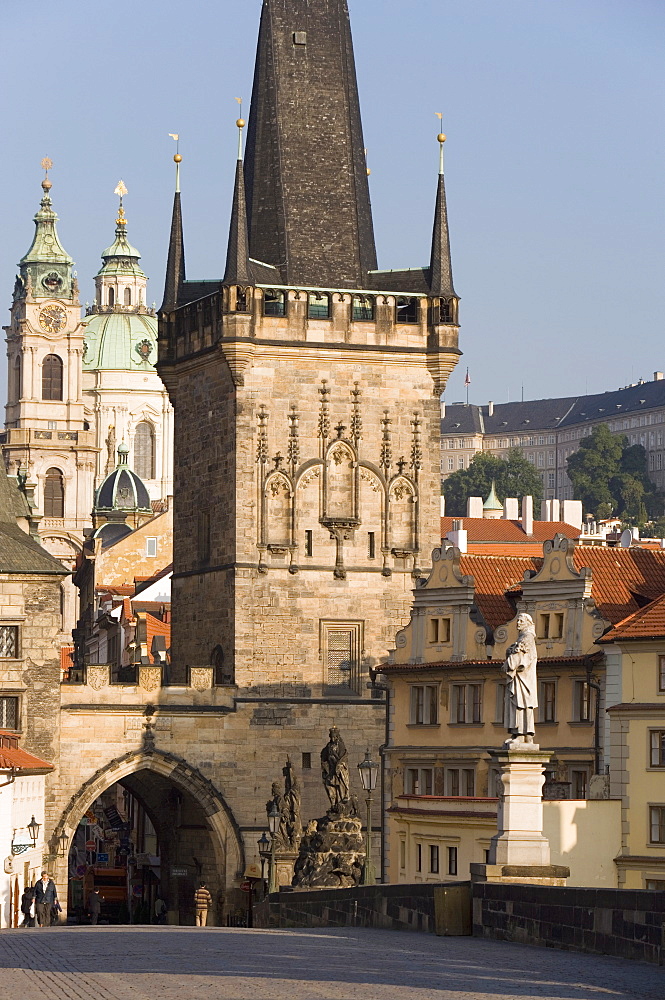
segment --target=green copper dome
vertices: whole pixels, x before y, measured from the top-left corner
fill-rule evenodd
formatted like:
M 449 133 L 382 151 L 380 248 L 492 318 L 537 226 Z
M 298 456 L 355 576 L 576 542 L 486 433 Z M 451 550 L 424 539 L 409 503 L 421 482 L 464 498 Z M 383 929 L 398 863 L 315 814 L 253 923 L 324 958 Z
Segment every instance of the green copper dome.
M 494 481 L 492 481 L 492 485 L 490 493 L 483 505 L 484 511 L 503 511 L 503 506 L 497 495 Z
M 154 365 L 157 359 L 157 319 L 153 314 L 126 312 L 104 312 L 91 315 L 84 319 L 84 344 L 83 369 L 87 371 L 104 370 L 121 370 L 154 371 Z

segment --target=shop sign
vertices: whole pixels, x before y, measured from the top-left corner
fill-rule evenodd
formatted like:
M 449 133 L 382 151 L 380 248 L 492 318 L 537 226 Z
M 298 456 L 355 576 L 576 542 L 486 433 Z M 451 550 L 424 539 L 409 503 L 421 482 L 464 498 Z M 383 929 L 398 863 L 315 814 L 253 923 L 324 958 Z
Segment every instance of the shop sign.
M 186 877 L 189 873 L 187 867 L 171 867 L 171 877 Z
M 98 852 L 97 857 L 97 864 L 109 864 L 109 853 Z

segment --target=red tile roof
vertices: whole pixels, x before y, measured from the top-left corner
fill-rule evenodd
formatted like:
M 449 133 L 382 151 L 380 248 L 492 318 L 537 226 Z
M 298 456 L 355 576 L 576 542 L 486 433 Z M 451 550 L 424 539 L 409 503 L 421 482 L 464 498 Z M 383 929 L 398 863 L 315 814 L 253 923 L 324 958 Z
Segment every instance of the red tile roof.
M 153 638 L 157 635 L 166 637 L 166 645 L 170 647 L 171 633 L 171 625 L 156 618 L 152 614 L 140 612 L 139 616 L 145 620 L 146 632 L 145 642 L 149 654 L 151 650 Z
M 505 595 L 507 591 L 520 584 L 527 570 L 537 570 L 542 563 L 542 558 L 528 557 L 467 554 L 460 557 L 460 571 L 465 575 L 473 576 L 475 583 L 475 600 L 487 624 L 492 628 L 511 620 L 515 615 L 516 611 L 514 606 Z
M 578 571 L 584 567 L 589 567 L 593 574 L 592 596 L 602 616 L 612 623 L 617 624 L 636 612 L 647 602 L 651 602 L 665 593 L 665 551 L 634 548 L 612 548 L 579 546 L 574 550 L 574 564 Z
M 539 543 L 539 550 L 542 554 L 542 543 L 555 537 L 557 533 L 576 540 L 582 532 L 577 528 L 562 522 L 533 521 L 533 535 L 526 534 L 519 520 L 472 518 L 463 518 L 441 517 L 441 534 L 443 539 L 452 529 L 453 520 L 461 521 L 463 529 L 467 531 L 468 544 L 515 543 Z
M 656 638 L 665 638 L 665 594 L 646 607 L 637 611 L 620 622 L 599 641 L 604 642 L 612 642 L 616 640 L 636 640 Z
M 0 730 L 0 769 L 6 770 L 11 769 L 36 771 L 53 770 L 53 765 L 29 753 L 18 746 L 18 735 L 7 730 Z

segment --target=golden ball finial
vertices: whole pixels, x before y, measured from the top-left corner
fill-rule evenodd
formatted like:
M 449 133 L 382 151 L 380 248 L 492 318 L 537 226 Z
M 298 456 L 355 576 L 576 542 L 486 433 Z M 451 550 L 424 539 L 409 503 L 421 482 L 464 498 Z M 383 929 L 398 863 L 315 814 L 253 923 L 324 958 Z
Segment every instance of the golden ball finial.
M 46 192 L 50 191 L 52 187 L 52 182 L 47 178 L 45 178 L 41 183 L 42 189 Z
M 437 137 L 438 141 L 442 144 L 446 142 L 447 136 L 443 133 L 439 133 Z
M 241 118 L 238 118 L 236 122 L 237 127 L 240 129 L 244 128 L 246 124 L 245 120 Z
M 365 169 L 368 177 L 371 176 L 372 171 L 371 170 L 369 167 Z
M 176 153 L 173 158 L 175 163 L 179 164 L 182 160 L 182 156 L 178 153 Z

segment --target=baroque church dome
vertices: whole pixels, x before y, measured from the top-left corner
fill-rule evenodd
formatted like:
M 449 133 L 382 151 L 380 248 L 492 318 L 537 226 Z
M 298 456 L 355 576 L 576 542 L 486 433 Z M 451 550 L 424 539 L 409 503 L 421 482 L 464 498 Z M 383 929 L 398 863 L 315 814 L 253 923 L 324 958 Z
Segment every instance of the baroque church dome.
M 152 514 L 151 501 L 147 490 L 142 480 L 127 464 L 129 448 L 122 442 L 118 448 L 118 464 L 115 470 L 106 477 L 98 489 L 94 506 L 94 514 L 109 516 L 118 513 L 127 514 L 135 511 Z

